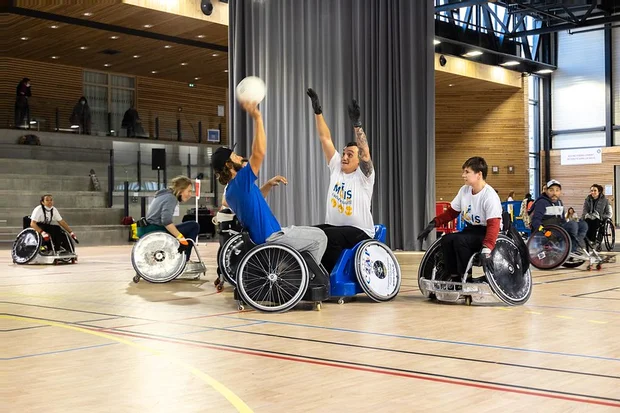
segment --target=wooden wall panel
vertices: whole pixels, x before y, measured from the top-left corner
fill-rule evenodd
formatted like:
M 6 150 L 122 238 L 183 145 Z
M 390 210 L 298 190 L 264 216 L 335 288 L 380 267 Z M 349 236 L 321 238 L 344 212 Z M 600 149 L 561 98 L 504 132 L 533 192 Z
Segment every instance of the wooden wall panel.
M 589 189 L 592 184 L 596 183 L 603 186 L 608 185 L 614 185 L 614 165 L 620 165 L 620 147 L 608 147 L 602 149 L 602 164 L 576 165 L 561 165 L 561 150 L 550 150 L 550 163 L 551 179 L 557 179 L 562 185 L 562 199 L 566 208 L 573 206 L 578 214 L 581 214 L 584 200 L 589 194 Z M 541 165 L 544 165 L 544 153 L 541 153 Z M 615 195 L 607 196 L 611 201 Z
M 226 117 L 217 117 L 217 105 L 226 105 L 228 89 L 198 84 L 194 88 L 190 88 L 187 83 L 144 77 L 137 77 L 136 85 L 137 91 L 137 108 L 143 121 L 145 130 L 154 136 L 155 125 L 154 120 L 158 115 L 160 119 L 160 139 L 176 140 L 176 120 L 181 119 L 183 141 L 196 141 L 199 119 L 203 124 L 203 141 L 206 141 L 206 129 L 217 129 L 221 126 L 222 145 L 227 143 L 227 132 Z M 10 58 L 0 58 L 0 110 L 3 115 L 0 119 L 0 127 L 12 127 L 14 114 L 15 88 L 23 76 L 31 79 L 33 97 L 30 101 L 31 109 L 31 116 L 45 119 L 44 129 L 52 129 L 55 125 L 55 108 L 59 106 L 61 126 L 68 127 L 72 108 L 83 93 L 83 68 Z M 182 111 L 177 111 L 180 106 Z
M 489 165 L 488 183 L 498 190 L 501 199 L 505 200 L 511 190 L 516 191 L 515 199 L 522 199 L 528 188 L 529 175 L 528 145 L 527 84 L 522 88 L 500 88 L 488 90 L 461 88 L 457 85 L 436 91 L 436 201 L 451 201 L 463 183 L 461 167 L 465 160 L 472 156 L 483 156 Z M 491 165 L 499 166 L 499 174 L 491 174 Z M 514 174 L 508 174 L 508 165 L 514 166 Z

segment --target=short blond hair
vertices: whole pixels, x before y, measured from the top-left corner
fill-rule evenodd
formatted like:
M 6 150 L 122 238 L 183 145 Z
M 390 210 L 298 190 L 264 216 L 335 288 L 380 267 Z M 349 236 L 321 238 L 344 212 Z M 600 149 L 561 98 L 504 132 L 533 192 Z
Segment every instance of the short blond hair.
M 180 175 L 172 179 L 168 188 L 172 191 L 175 196 L 180 196 L 178 195 L 188 187 L 193 185 L 191 179 L 184 175 Z

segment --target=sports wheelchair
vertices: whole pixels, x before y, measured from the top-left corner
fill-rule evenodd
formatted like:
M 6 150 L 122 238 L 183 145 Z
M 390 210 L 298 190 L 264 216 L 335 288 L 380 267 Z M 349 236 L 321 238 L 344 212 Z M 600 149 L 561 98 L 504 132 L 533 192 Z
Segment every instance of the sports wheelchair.
M 587 270 L 595 269 L 600 270 L 603 263 L 615 261 L 615 256 L 599 254 L 595 247 L 586 239 L 586 249 L 579 248 L 579 252 L 573 252 L 573 243 L 574 241 L 566 230 L 560 226 L 556 225 L 545 225 L 542 230 L 533 232 L 527 242 L 528 253 L 531 264 L 535 267 L 542 270 L 554 269 L 561 266 L 569 268 L 576 268 L 587 262 L 588 262 Z
M 69 246 L 69 249 L 64 251 L 56 251 L 57 244 L 50 234 L 50 241 L 45 243 L 39 233 L 32 228 L 24 228 L 17 236 L 13 244 L 11 253 L 13 262 L 20 265 L 27 264 L 75 264 L 78 259 L 75 249 L 75 242 L 71 236 L 62 228 L 61 236 L 65 237 L 67 242 L 64 244 Z
M 194 275 L 193 279 L 199 279 L 201 274 L 206 275 L 206 267 L 202 261 L 196 245 L 192 239 L 186 239 L 194 245 L 193 250 L 198 258 L 198 262 L 191 262 L 186 260 L 186 255 L 178 239 L 167 232 L 161 231 L 154 231 L 143 235 L 134 245 L 132 249 L 131 258 L 132 265 L 136 273 L 133 279 L 133 283 L 138 283 L 141 278 L 153 283 L 165 283 L 173 280 L 181 275 Z
M 492 251 L 491 258 L 493 265 L 493 272 L 485 272 L 479 261 L 479 253 L 473 254 L 469 260 L 466 270 L 459 281 L 446 280 L 441 238 L 437 239 L 429 248 L 424 255 L 419 267 L 418 278 L 418 285 L 422 294 L 428 298 L 448 302 L 463 302 L 467 305 L 474 303 L 491 303 L 502 302 L 509 305 L 521 305 L 528 301 L 532 291 L 532 279 L 526 247 L 517 230 L 511 225 L 509 216 L 505 213 L 503 219 L 505 229 L 498 235 L 495 247 Z M 474 270 L 482 269 L 483 277 L 477 278 L 475 283 L 472 277 Z
M 401 281 L 400 267 L 391 250 L 384 244 L 386 236 L 386 228 L 382 225 L 376 225 L 374 239 L 361 241 L 351 249 L 343 251 L 336 265 L 329 276 L 329 298 L 338 298 L 338 303 L 343 304 L 346 298 L 364 292 L 372 299 L 379 302 L 392 300 L 397 295 L 400 289 Z M 231 210 L 226 209 L 219 212 L 214 219 L 214 223 L 220 236 L 220 247 L 217 254 L 218 272 L 219 277 L 214 283 L 218 291 L 222 290 L 224 281 L 238 288 L 237 278 L 239 273 L 238 269 L 248 250 L 245 246 L 249 238 L 242 235 L 242 227 Z
M 596 233 L 595 242 L 593 246 L 596 251 L 598 252 L 602 251 L 603 244 L 607 251 L 612 251 L 615 246 L 615 226 L 611 218 L 606 218 L 601 221 Z

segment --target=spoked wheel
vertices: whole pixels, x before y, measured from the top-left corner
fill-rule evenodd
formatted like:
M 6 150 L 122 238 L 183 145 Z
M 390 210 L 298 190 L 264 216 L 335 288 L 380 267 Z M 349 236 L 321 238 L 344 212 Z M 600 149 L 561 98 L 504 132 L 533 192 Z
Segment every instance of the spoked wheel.
M 615 227 L 611 219 L 607 219 L 604 221 L 603 228 L 604 232 L 603 236 L 605 245 L 607 251 L 612 251 L 615 246 Z
M 437 239 L 429 248 L 424 255 L 420 264 L 418 274 L 418 285 L 421 292 L 425 297 L 432 299 L 436 299 L 436 295 L 434 293 L 427 291 L 422 282 L 422 279 L 431 280 L 434 273 L 437 280 L 437 275 L 440 275 L 444 273 L 443 253 L 441 247 L 441 239 Z
M 279 244 L 262 244 L 252 249 L 243 257 L 237 269 L 237 287 L 243 302 L 258 310 L 268 312 L 282 312 L 287 311 L 296 305 L 302 298 L 308 287 L 309 279 L 307 266 L 300 253 L 288 246 Z
M 236 286 L 236 274 L 237 268 L 242 258 L 243 258 L 244 244 L 243 238 L 241 234 L 236 234 L 229 238 L 222 246 L 219 250 L 217 256 L 217 262 L 218 268 L 226 281 L 233 286 Z
M 13 262 L 17 264 L 26 264 L 34 259 L 37 255 L 41 247 L 41 237 L 33 228 L 27 228 L 19 233 L 13 244 L 11 253 Z
M 376 240 L 367 240 L 362 242 L 357 249 L 355 256 L 356 273 L 359 284 L 369 297 L 374 300 L 380 302 L 391 300 L 396 297 L 400 289 L 401 281 L 399 264 L 391 250 L 384 244 Z

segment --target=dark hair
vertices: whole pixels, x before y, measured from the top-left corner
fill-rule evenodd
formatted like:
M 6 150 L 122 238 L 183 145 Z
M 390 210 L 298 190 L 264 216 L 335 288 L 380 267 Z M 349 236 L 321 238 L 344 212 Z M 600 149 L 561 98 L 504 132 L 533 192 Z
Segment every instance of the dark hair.
M 223 169 L 218 171 L 215 171 L 215 175 L 221 185 L 227 185 L 233 177 L 228 165 Z M 225 162 L 228 164 L 229 160 L 228 162 Z
M 482 177 L 486 180 L 488 169 L 487 163 L 484 158 L 475 156 L 470 158 L 463 164 L 462 169 L 469 168 L 476 173 L 480 172 L 482 173 Z
M 52 195 L 50 194 L 43 194 L 40 199 L 40 203 L 44 216 L 44 221 L 47 225 L 47 223 L 51 223 L 51 221 L 53 217 L 53 210 L 54 212 L 53 206 L 50 212 L 50 217 L 48 221 L 47 216 L 47 211 L 44 205 L 44 201 L 47 196 L 52 197 Z
M 347 147 L 358 147 L 357 143 L 354 141 L 352 141 L 348 143 L 345 145 L 345 149 Z
M 593 187 L 597 188 L 597 189 L 599 193 L 599 194 L 603 194 L 604 190 L 604 189 L 601 185 L 597 184 L 593 184 L 592 183 L 591 188 Z

